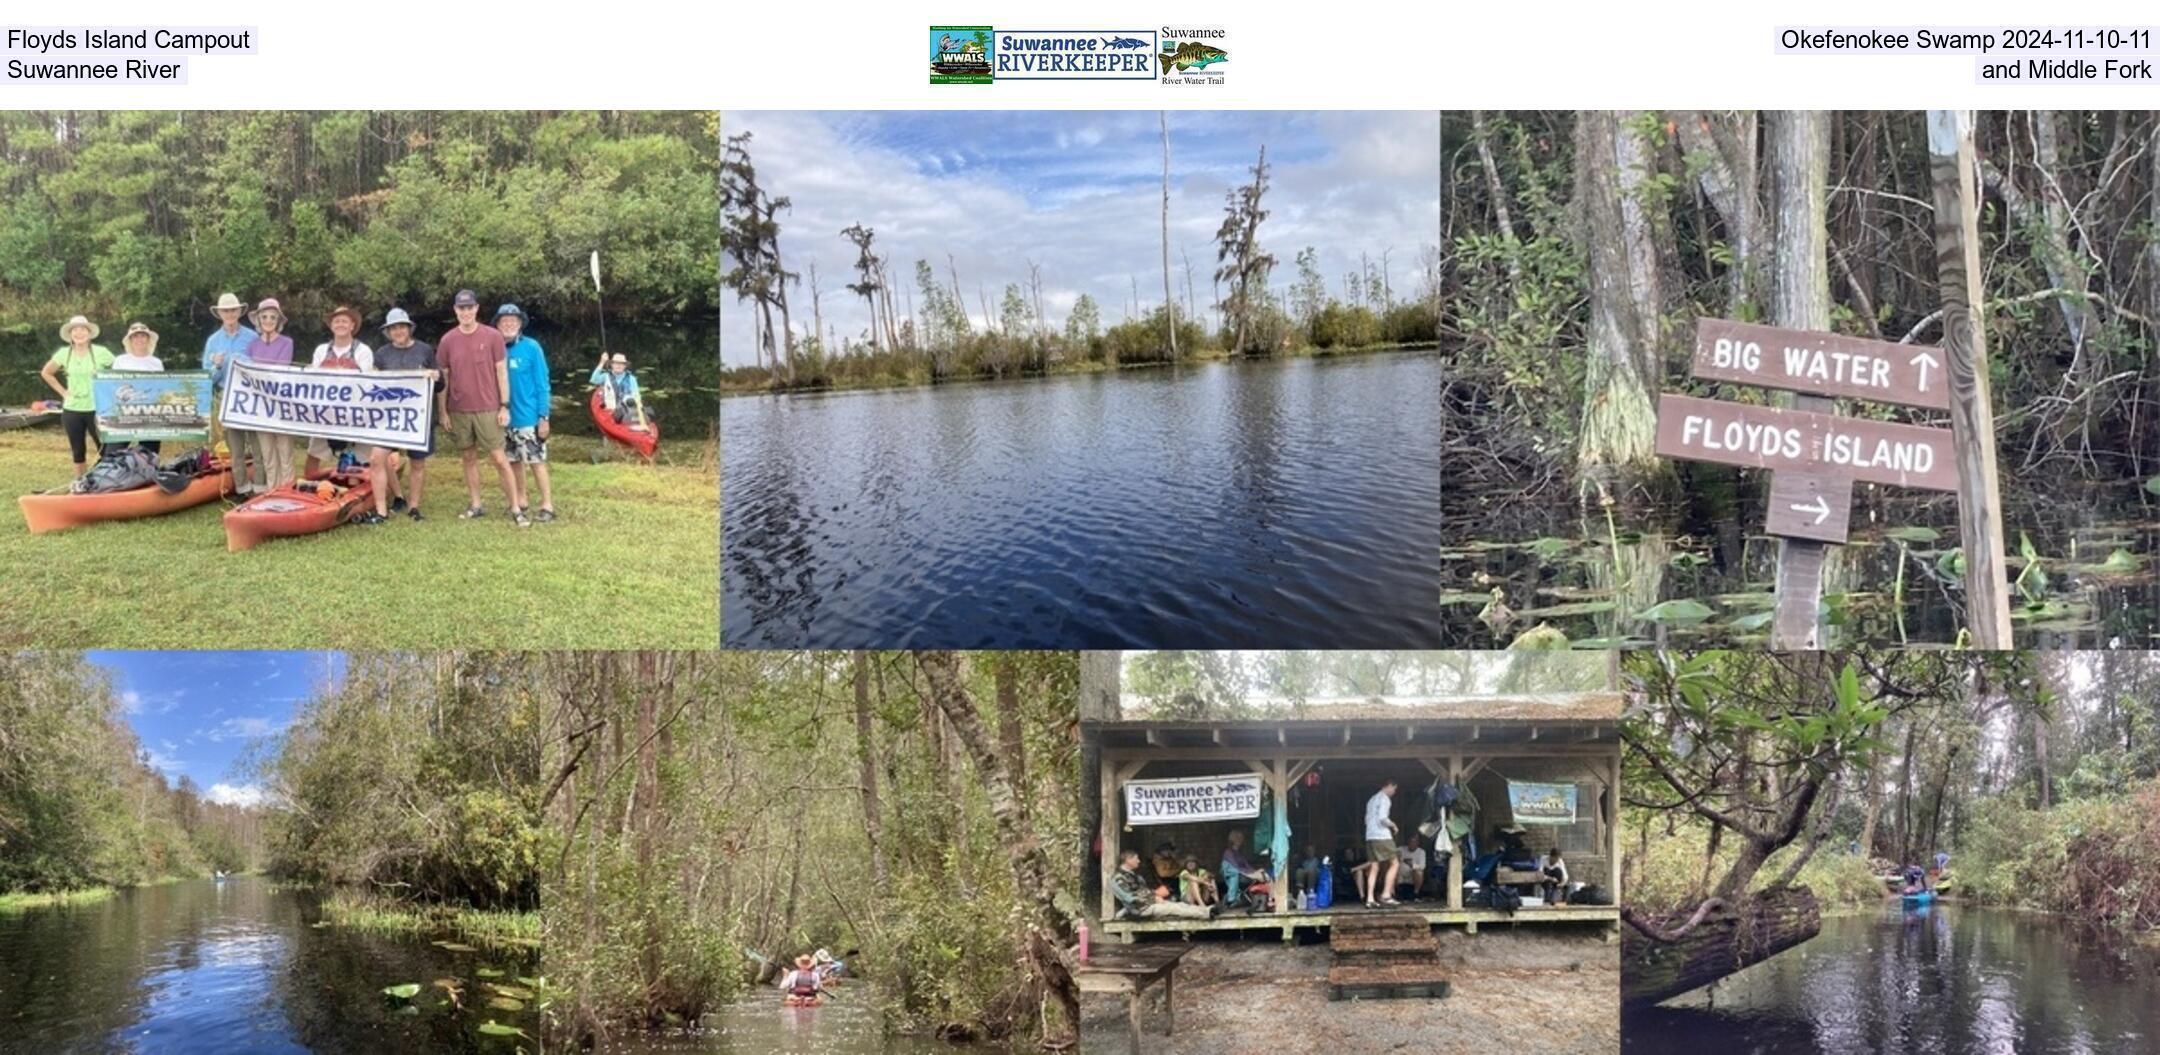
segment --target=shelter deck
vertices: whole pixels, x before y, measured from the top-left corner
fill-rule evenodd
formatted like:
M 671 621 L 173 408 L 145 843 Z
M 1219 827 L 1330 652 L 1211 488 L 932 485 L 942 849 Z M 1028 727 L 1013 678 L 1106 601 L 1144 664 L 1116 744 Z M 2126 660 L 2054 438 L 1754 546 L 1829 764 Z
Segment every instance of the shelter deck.
M 1108 920 L 1098 924 L 1101 933 L 1129 943 L 1139 934 L 1264 930 L 1279 931 L 1286 942 L 1300 929 L 1330 928 L 1339 919 L 1383 913 L 1419 915 L 1430 925 L 1460 925 L 1473 934 L 1483 924 L 1600 923 L 1609 926 L 1608 940 L 1618 937 L 1619 909 L 1611 906 L 1531 906 L 1509 913 L 1477 908 L 1450 909 L 1436 902 L 1372 909 L 1355 904 L 1324 909 L 1248 915 L 1236 910 L 1210 920 Z

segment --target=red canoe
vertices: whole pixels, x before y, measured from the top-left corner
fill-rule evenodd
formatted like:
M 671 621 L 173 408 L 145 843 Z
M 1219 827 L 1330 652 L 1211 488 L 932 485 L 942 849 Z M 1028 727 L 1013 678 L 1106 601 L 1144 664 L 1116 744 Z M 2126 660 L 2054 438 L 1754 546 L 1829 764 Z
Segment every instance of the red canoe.
M 255 497 L 223 514 L 229 552 L 244 551 L 267 539 L 296 536 L 321 532 L 345 523 L 372 507 L 372 487 L 365 472 L 333 473 L 320 479 L 289 483 Z
M 592 416 L 599 429 L 606 437 L 631 448 L 648 461 L 654 454 L 660 439 L 658 423 L 648 419 L 645 429 L 640 430 L 615 421 L 605 402 L 605 397 L 601 389 L 597 387 L 593 390 L 589 403 Z
M 30 533 L 44 533 L 106 521 L 133 519 L 161 515 L 209 503 L 232 489 L 232 479 L 226 461 L 213 461 L 211 468 L 196 476 L 182 491 L 169 494 L 154 486 L 123 491 L 76 494 L 66 491 L 22 495 L 18 500 Z

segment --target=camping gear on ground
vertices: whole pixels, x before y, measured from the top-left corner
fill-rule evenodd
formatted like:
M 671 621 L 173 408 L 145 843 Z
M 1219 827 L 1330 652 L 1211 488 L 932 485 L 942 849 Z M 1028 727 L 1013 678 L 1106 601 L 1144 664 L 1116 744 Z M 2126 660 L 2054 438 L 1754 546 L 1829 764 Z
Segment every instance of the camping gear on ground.
M 1329 859 L 1323 858 L 1319 869 L 1316 883 L 1309 899 L 1309 907 L 1315 909 L 1324 909 L 1332 906 L 1333 900 L 1333 870 Z
M 155 457 L 132 447 L 116 460 L 132 479 L 145 473 L 144 460 L 149 460 L 148 477 L 123 490 L 55 491 L 20 496 L 18 501 L 30 533 L 45 533 L 104 521 L 134 519 L 165 514 L 209 503 L 232 489 L 232 480 L 227 463 L 201 452 L 177 460 L 169 470 L 155 469 Z
M 1497 911 L 1513 913 L 1524 904 L 1524 898 L 1509 887 L 1495 885 L 1481 888 L 1474 894 L 1466 894 L 1465 904 L 1474 907 L 1488 908 Z
M 107 449 L 93 466 L 70 484 L 70 491 L 75 494 L 120 492 L 150 486 L 157 482 L 157 458 L 151 452 L 138 448 Z
M 591 413 L 596 425 L 607 438 L 630 448 L 642 458 L 649 460 L 653 457 L 660 440 L 660 432 L 657 422 L 648 417 L 642 430 L 617 421 L 606 405 L 605 386 L 595 387 L 590 400 Z
M 319 479 L 290 482 L 255 497 L 225 513 L 224 522 L 229 551 L 246 550 L 265 540 L 321 532 L 348 522 L 372 506 L 372 486 L 367 475 L 363 473 L 333 473 Z
M 1586 883 L 1570 894 L 1569 904 L 1595 906 L 1609 906 L 1613 903 L 1610 893 L 1597 883 Z

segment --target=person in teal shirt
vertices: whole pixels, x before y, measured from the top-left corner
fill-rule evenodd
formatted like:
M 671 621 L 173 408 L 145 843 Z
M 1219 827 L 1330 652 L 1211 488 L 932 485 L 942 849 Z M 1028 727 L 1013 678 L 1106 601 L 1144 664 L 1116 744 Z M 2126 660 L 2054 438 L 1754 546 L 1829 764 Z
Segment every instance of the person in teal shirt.
M 524 311 L 512 302 L 499 307 L 494 326 L 502 333 L 505 344 L 505 362 L 509 391 L 509 422 L 505 438 L 505 451 L 513 476 L 518 480 L 517 493 L 530 497 L 534 492 L 524 484 L 524 468 L 529 465 L 539 496 L 539 510 L 528 514 L 536 522 L 545 523 L 555 520 L 546 446 L 550 432 L 551 388 L 543 346 L 523 332 L 527 321 Z
M 646 428 L 651 416 L 642 406 L 640 390 L 636 376 L 630 371 L 627 357 L 618 352 L 611 356 L 603 351 L 600 361 L 591 375 L 589 383 L 607 392 L 605 405 L 609 407 L 615 421 L 639 429 Z
M 69 445 L 76 476 L 81 477 L 87 469 L 86 457 L 89 439 L 96 431 L 96 409 L 93 382 L 97 371 L 111 369 L 115 357 L 109 349 L 93 343 L 101 329 L 82 315 L 75 315 L 59 328 L 59 334 L 66 345 L 53 353 L 41 371 L 41 377 L 62 399 L 62 419 Z

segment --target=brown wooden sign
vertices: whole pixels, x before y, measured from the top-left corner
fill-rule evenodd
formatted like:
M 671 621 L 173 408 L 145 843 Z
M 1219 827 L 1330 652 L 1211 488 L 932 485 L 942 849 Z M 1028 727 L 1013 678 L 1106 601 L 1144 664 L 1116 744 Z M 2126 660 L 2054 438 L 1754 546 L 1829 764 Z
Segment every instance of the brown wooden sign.
M 1656 451 L 1661 456 L 1776 470 L 1797 470 L 1844 475 L 1855 481 L 1946 491 L 1959 490 L 1951 430 L 1663 394 L 1660 398 Z
M 1951 404 L 1945 361 L 1939 349 L 1856 338 L 1829 333 L 1791 330 L 1720 319 L 1698 319 L 1692 369 L 1695 377 L 1822 395 L 1848 397 L 1944 410 Z
M 1841 545 L 1847 541 L 1852 503 L 1853 481 L 1845 475 L 1799 470 L 1772 473 L 1766 531 L 1775 536 L 1809 539 Z

